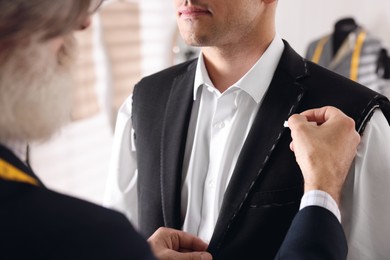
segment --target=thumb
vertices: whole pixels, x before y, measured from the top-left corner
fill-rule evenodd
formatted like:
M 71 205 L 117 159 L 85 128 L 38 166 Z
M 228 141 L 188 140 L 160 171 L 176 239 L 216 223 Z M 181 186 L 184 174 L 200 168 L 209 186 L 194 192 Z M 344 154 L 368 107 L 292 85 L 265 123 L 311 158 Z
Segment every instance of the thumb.
M 210 253 L 206 252 L 176 252 L 172 254 L 169 256 L 173 258 L 171 259 L 180 260 L 186 260 L 190 259 L 191 260 L 212 260 L 212 256 Z M 160 259 L 161 260 L 165 258 Z
M 294 148 L 293 141 L 292 143 L 291 141 L 289 146 L 291 151 L 294 152 Z

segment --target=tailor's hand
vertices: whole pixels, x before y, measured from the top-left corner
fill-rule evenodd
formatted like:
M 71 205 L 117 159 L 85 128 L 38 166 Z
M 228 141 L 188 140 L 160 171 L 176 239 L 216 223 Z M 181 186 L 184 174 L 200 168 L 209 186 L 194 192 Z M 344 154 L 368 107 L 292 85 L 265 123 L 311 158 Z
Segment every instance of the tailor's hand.
M 183 260 L 187 259 L 192 260 L 211 260 L 212 258 L 210 253 L 206 252 L 208 245 L 199 238 L 185 232 L 169 228 L 161 227 L 147 240 L 149 243 L 155 256 L 160 260 Z
M 288 124 L 291 130 L 291 135 L 293 140 L 290 145 L 290 149 L 294 152 L 297 161 L 303 174 L 305 181 L 305 192 L 312 190 L 322 190 L 330 194 L 339 205 L 341 190 L 343 185 L 357 151 L 357 147 L 360 141 L 360 136 L 355 130 L 355 124 L 353 120 L 338 109 L 334 107 L 327 106 L 321 108 L 309 110 L 299 114 L 292 115 L 288 120 Z

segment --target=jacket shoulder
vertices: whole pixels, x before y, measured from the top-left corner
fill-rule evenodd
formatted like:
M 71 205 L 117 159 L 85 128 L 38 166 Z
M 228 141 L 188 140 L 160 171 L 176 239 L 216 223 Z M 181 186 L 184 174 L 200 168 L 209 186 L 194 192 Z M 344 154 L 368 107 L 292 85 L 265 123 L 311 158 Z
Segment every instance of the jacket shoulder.
M 154 111 L 163 111 L 172 89 L 174 86 L 175 80 L 182 79 L 186 79 L 186 84 L 181 84 L 180 88 L 189 90 L 193 86 L 187 83 L 194 81 L 197 62 L 197 58 L 189 61 L 176 65 L 141 79 L 139 83 L 135 85 L 132 98 L 133 102 L 133 114 L 135 114 L 139 111 L 143 112 L 148 111 L 152 112 L 150 104 L 153 104 Z
M 328 69 L 306 60 L 309 73 L 307 77 L 303 79 L 300 83 L 306 91 L 305 105 L 307 106 L 302 109 L 307 109 L 315 107 L 326 106 L 334 106 L 340 109 L 349 116 L 355 119 L 357 130 L 363 131 L 366 124 L 370 119 L 376 109 L 381 109 L 389 123 L 390 121 L 390 102 L 385 96 L 367 87 L 338 74 Z
M 4 181 L 0 181 L 1 198 L 8 197 L 2 201 L 2 210 L 8 213 L 2 216 L 2 221 L 0 225 L 3 235 L 8 239 L 3 241 L 0 237 L 0 243 L 7 247 L 10 251 L 3 251 L 2 255 L 12 255 L 19 259 L 27 258 L 46 259 L 123 259 L 134 256 L 139 252 L 146 255 L 151 255 L 147 244 L 141 236 L 136 231 L 124 215 L 116 211 L 105 208 L 93 203 L 43 188 L 23 183 Z M 42 245 L 46 245 L 44 249 L 37 251 Z M 18 248 L 26 248 L 18 252 Z M 135 259 L 144 259 L 140 257 Z
M 192 60 L 181 63 L 170 67 L 158 72 L 145 77 L 141 79 L 141 81 L 136 85 L 142 85 L 142 86 L 159 83 L 161 83 L 157 85 L 162 85 L 161 82 L 167 82 L 171 81 L 175 78 L 188 72 L 188 71 L 195 70 L 197 62 L 197 59 L 192 59 Z

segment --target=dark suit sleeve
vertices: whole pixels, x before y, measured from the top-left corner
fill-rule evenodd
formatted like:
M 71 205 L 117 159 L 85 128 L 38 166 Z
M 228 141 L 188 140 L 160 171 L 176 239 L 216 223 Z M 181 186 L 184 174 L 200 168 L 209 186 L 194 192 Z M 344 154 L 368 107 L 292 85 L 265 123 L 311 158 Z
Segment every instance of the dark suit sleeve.
M 299 211 L 295 217 L 275 259 L 277 260 L 294 259 L 305 259 L 316 260 L 320 259 L 327 260 L 337 260 L 346 259 L 348 249 L 346 239 L 341 225 L 336 217 L 331 212 L 324 208 L 316 206 L 310 206 Z
M 91 221 L 89 222 L 84 221 L 78 225 L 77 237 L 73 239 L 73 246 L 72 255 L 68 259 L 107 259 L 124 260 L 128 259 L 147 260 L 156 260 L 147 242 L 134 228 L 124 215 L 118 212 L 102 209 L 100 210 L 95 210 Z

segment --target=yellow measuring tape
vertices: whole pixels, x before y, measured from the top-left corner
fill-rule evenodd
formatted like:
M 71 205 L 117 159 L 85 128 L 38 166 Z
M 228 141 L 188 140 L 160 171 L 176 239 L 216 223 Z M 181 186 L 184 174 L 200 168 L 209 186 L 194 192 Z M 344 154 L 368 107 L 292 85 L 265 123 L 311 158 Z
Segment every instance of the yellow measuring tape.
M 367 32 L 361 31 L 358 36 L 355 45 L 354 51 L 352 55 L 351 64 L 350 75 L 350 79 L 357 81 L 358 79 L 358 72 L 360 61 L 360 57 L 363 45 L 365 40 L 367 36 Z M 325 36 L 327 37 L 324 37 L 319 41 L 317 45 L 314 53 L 312 59 L 313 62 L 318 64 L 322 55 L 325 44 L 329 41 L 330 36 Z
M 325 36 L 319 41 L 316 47 L 314 54 L 312 58 L 312 61 L 317 64 L 318 64 L 323 52 L 324 47 L 325 45 L 328 41 L 330 37 L 329 36 Z
M 366 32 L 363 31 L 359 33 L 355 46 L 355 48 L 354 52 L 352 56 L 351 64 L 350 79 L 357 81 L 358 77 L 358 70 L 360 62 L 360 58 L 362 47 L 367 35 Z
M 38 186 L 39 185 L 38 181 L 34 178 L 25 173 L 2 159 L 0 159 L 0 178 L 5 180 L 12 181 L 28 183 L 34 185 Z

